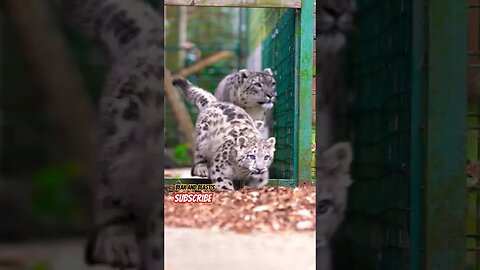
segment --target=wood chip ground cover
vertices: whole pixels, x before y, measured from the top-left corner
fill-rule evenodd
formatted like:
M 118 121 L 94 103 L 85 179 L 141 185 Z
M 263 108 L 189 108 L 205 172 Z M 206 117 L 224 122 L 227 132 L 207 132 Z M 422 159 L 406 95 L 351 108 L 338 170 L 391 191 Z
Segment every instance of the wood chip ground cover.
M 306 231 L 310 232 L 315 230 L 315 185 L 308 185 L 292 189 L 287 187 L 265 187 L 261 189 L 251 189 L 246 187 L 237 191 L 216 192 L 212 203 L 206 204 L 179 204 L 173 203 L 174 193 L 171 189 L 166 189 L 164 198 L 165 208 L 165 227 L 183 227 L 234 231 L 238 233 L 248 233 L 256 231 L 270 232 L 293 231 Z

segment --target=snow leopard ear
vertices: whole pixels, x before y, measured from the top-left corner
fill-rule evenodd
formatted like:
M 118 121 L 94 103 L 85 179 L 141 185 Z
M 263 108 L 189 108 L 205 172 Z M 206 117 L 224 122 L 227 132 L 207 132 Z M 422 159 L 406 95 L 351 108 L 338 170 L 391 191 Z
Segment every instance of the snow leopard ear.
M 243 78 L 241 79 L 248 78 L 250 76 L 251 72 L 249 70 L 245 69 L 243 69 L 239 70 L 240 77 Z
M 269 68 L 265 68 L 264 71 L 266 74 L 272 76 L 273 74 L 272 70 Z
M 256 126 L 257 130 L 260 130 L 264 124 L 264 122 L 259 120 L 255 120 L 254 122 L 255 124 L 255 128 Z
M 352 148 L 350 143 L 346 142 L 337 143 L 324 152 L 321 156 L 320 168 L 326 170 L 330 171 L 334 170 L 338 170 L 343 173 L 347 173 L 350 171 L 350 167 L 353 157 L 353 153 Z
M 340 189 L 345 189 L 349 187 L 353 182 L 350 175 L 350 167 L 353 157 L 353 153 L 352 148 L 350 143 L 346 142 L 341 142 L 334 145 L 330 148 L 317 157 L 318 158 L 317 177 L 317 183 L 324 182 L 332 182 L 335 188 Z
M 239 136 L 236 141 L 237 145 L 241 148 L 243 148 L 247 146 L 248 139 L 247 138 L 243 136 Z
M 272 150 L 275 151 L 275 147 L 276 141 L 275 137 L 270 137 L 270 138 L 266 140 L 267 147 L 274 149 Z

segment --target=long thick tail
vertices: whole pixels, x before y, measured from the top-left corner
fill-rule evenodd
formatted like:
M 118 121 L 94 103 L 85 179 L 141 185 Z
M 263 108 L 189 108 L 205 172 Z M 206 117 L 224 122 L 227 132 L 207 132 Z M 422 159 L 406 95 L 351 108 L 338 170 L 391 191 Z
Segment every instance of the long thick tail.
M 141 1 L 137 0 L 126 1 L 122 0 L 62 0 L 69 13 L 70 19 L 74 26 L 79 28 L 88 38 L 99 41 L 107 49 L 113 60 L 117 60 L 128 54 L 133 48 L 159 46 L 163 46 L 163 37 L 162 16 L 150 6 Z
M 172 81 L 173 86 L 179 88 L 188 102 L 194 105 L 201 111 L 212 102 L 216 102 L 217 100 L 214 95 L 207 91 L 198 87 L 192 85 L 188 80 L 181 78 L 177 78 Z

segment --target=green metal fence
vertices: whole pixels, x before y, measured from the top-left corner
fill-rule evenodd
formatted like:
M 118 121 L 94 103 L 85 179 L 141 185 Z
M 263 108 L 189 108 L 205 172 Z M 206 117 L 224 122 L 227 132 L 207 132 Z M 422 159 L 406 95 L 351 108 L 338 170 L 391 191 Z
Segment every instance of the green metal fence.
M 389 0 L 358 0 L 359 11 L 356 23 L 357 31 L 351 40 L 348 64 L 352 68 L 350 89 L 355 94 L 355 103 L 351 104 L 347 114 L 338 117 L 338 121 L 348 121 L 348 131 L 340 134 L 338 139 L 352 140 L 355 154 L 353 168 L 354 183 L 351 189 L 348 212 L 344 229 L 351 248 L 350 269 L 361 270 L 383 269 L 387 270 L 406 269 L 465 269 L 465 231 L 464 227 L 465 191 L 465 122 L 460 120 L 466 116 L 466 2 L 451 0 L 443 1 Z
M 284 179 L 279 182 L 283 185 L 296 186 L 298 180 L 305 181 L 310 181 L 311 177 L 311 136 L 312 132 L 311 125 L 312 68 L 313 36 L 313 1 L 304 1 L 303 5 L 301 10 L 291 9 L 252 9 L 249 14 L 250 20 L 249 28 L 250 36 L 250 50 L 261 43 L 262 51 L 262 68 L 272 68 L 277 82 L 277 101 L 273 111 L 274 125 L 271 134 L 276 137 L 277 143 L 274 163 L 272 164 L 271 177 L 278 179 Z M 255 41 L 261 37 L 260 43 Z
M 295 88 L 295 10 L 286 10 L 277 21 L 276 26 L 262 43 L 262 63 L 263 67 L 271 67 L 275 74 L 277 82 L 277 92 L 278 98 L 273 115 L 275 120 L 275 125 L 272 132 L 276 139 L 278 144 L 275 154 L 275 161 L 272 165 L 272 176 L 276 178 L 293 178 L 294 174 L 294 166 L 295 136 L 293 136 L 295 122 L 295 102 L 295 91 L 290 91 Z
M 480 106 L 479 97 L 480 91 L 478 81 L 480 61 L 480 41 L 479 37 L 480 31 L 480 6 L 477 1 L 470 1 L 469 18 L 469 61 L 468 86 L 469 90 L 468 103 L 468 113 L 467 122 L 468 126 L 467 141 L 467 159 L 473 163 L 479 162 L 480 158 Z M 467 270 L 480 270 L 480 187 L 478 182 L 478 174 L 471 175 L 476 178 L 468 178 L 467 181 L 467 220 L 466 224 L 467 248 Z
M 467 180 L 468 188 L 467 201 L 468 205 L 467 210 L 466 238 L 467 248 L 467 270 L 476 270 L 480 269 L 480 190 L 478 183 L 474 183 L 475 179 L 469 178 Z M 469 104 L 468 121 L 467 148 L 467 160 L 478 163 L 480 155 L 480 136 L 479 132 L 480 120 L 480 113 L 478 100 L 474 100 Z

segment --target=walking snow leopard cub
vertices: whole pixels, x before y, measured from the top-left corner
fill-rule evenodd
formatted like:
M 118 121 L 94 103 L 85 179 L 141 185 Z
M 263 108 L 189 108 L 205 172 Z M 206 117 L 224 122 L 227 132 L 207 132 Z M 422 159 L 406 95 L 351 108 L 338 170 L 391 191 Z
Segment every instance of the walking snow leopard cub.
M 233 180 L 248 180 L 248 186 L 259 188 L 264 186 L 269 182 L 268 170 L 273 160 L 275 148 L 275 138 L 273 137 L 267 139 L 263 137 L 258 128 L 264 125 L 262 121 L 255 121 L 241 108 L 231 103 L 218 101 L 212 94 L 200 88 L 193 86 L 187 79 L 175 79 L 172 84 L 181 90 L 187 100 L 198 108 L 199 112 L 196 123 L 196 131 L 194 161 L 192 176 L 209 177 L 216 186 L 217 190 L 234 190 Z
M 164 115 L 164 72 L 163 11 L 158 12 L 144 1 L 132 0 L 62 0 L 72 26 L 92 41 L 96 41 L 108 52 L 111 68 L 106 77 L 99 108 L 98 163 L 99 175 L 95 187 L 96 191 L 95 228 L 88 240 L 85 256 L 88 265 L 102 264 L 123 269 L 134 267 L 144 270 L 153 270 L 162 269 L 164 260 L 163 243 L 163 180 Z
M 267 68 L 262 71 L 252 71 L 245 69 L 239 71 L 231 74 L 224 78 L 219 84 L 215 92 L 215 96 L 219 101 L 230 102 L 242 108 L 250 115 L 253 120 L 262 121 L 263 125 L 260 130 L 264 138 L 268 138 L 271 125 L 271 110 L 273 107 L 276 100 L 276 82 L 270 68 Z

